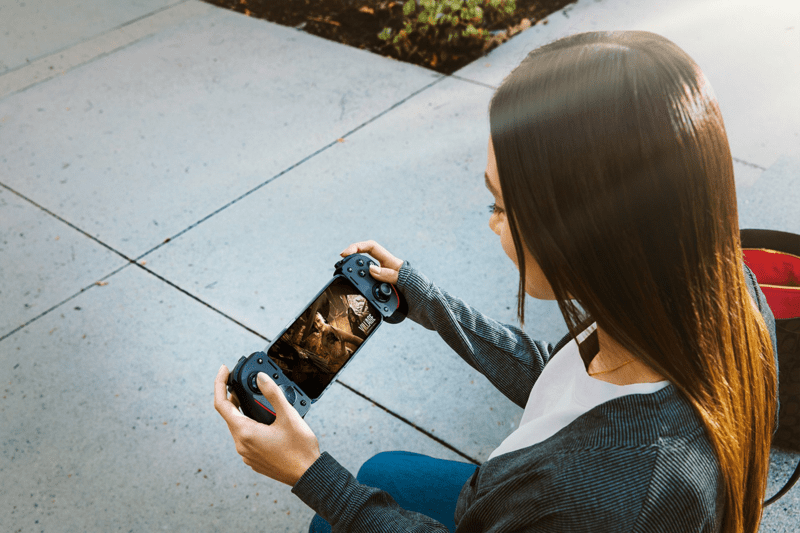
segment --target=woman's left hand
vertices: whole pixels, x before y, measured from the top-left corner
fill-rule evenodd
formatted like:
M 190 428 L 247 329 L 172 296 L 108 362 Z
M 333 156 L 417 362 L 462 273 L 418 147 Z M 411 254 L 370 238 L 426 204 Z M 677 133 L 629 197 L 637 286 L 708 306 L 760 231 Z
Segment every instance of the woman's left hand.
M 293 486 L 320 455 L 318 441 L 313 432 L 295 409 L 289 404 L 279 387 L 263 373 L 259 373 L 258 386 L 264 396 L 276 410 L 276 419 L 271 425 L 261 424 L 242 414 L 234 403 L 228 398 L 227 389 L 228 369 L 224 364 L 220 369 L 215 381 L 215 408 L 227 423 L 234 440 L 237 452 L 241 455 L 245 463 L 257 472 L 288 485 Z

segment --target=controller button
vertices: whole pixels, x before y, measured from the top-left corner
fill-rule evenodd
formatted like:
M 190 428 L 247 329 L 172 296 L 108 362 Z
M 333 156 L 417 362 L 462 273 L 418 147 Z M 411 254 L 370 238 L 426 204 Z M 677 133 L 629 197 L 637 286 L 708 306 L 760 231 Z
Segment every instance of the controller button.
M 353 268 L 352 267 L 348 267 L 347 269 L 348 273 L 352 273 L 353 272 Z
M 303 406 L 307 405 L 306 404 L 306 401 L 305 400 L 301 400 L 300 404 Z
M 388 312 L 389 308 L 388 310 L 388 307 L 385 306 L 384 309 L 385 312 Z
M 258 360 L 257 358 L 257 363 L 259 364 L 263 364 L 263 359 L 259 358 Z
M 364 260 L 359 258 L 356 262 L 357 265 L 361 267 L 363 267 L 365 263 Z
M 281 388 L 282 389 L 287 400 L 290 404 L 294 404 L 294 402 L 296 398 L 296 394 L 293 388 L 287 385 L 282 385 Z
M 250 388 L 254 393 L 261 394 L 260 390 L 257 383 L 257 373 L 253 372 L 250 376 L 248 380 L 248 384 Z
M 277 379 L 279 378 L 279 374 L 278 373 L 274 373 L 272 377 L 274 378 L 272 379 Z
M 373 288 L 373 293 L 378 301 L 383 303 L 388 302 L 391 296 L 392 292 L 392 287 L 387 283 L 385 282 Z
M 359 270 L 358 273 L 359 276 L 363 278 L 364 277 L 366 277 L 366 271 L 362 270 Z

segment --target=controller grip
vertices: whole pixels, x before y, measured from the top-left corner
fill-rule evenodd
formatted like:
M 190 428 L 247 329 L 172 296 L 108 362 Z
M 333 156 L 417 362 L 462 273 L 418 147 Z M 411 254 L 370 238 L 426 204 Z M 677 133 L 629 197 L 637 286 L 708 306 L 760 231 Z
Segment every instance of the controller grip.
M 242 413 L 256 421 L 269 425 L 276 420 L 276 411 L 270 403 L 261 393 L 257 383 L 257 376 L 259 372 L 264 372 L 281 388 L 289 404 L 304 418 L 311 406 L 311 399 L 300 389 L 296 387 L 276 364 L 265 353 L 259 351 L 240 359 L 228 379 L 228 390 L 236 395 L 239 402 Z
M 395 292 L 399 300 L 399 304 L 397 309 L 388 317 L 383 318 L 388 324 L 397 324 L 403 321 L 407 317 L 408 313 L 408 304 L 406 299 L 402 293 L 395 288 Z

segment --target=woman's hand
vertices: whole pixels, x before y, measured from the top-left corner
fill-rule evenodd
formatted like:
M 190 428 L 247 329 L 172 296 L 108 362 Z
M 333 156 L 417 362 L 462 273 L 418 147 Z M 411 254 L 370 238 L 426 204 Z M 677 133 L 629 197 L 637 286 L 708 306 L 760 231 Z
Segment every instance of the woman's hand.
M 355 253 L 367 253 L 379 262 L 380 267 L 374 266 L 370 267 L 370 273 L 373 278 L 379 281 L 386 282 L 395 285 L 398 280 L 399 271 L 404 262 L 393 255 L 380 245 L 372 240 L 361 242 L 352 244 L 342 251 L 340 255 L 346 257 Z
M 313 432 L 299 414 L 289 403 L 278 386 L 266 374 L 258 373 L 258 386 L 264 396 L 276 410 L 276 420 L 270 425 L 261 424 L 242 414 L 238 408 L 238 400 L 235 404 L 227 395 L 228 368 L 224 365 L 220 369 L 215 381 L 215 408 L 227 423 L 235 443 L 237 452 L 241 455 L 245 463 L 257 472 L 293 487 L 306 471 L 320 456 L 318 441 Z

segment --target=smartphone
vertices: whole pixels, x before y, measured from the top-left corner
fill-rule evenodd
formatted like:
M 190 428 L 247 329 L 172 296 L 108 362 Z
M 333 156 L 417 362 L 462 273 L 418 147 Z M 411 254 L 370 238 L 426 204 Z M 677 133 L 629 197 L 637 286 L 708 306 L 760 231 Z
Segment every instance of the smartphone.
M 267 354 L 291 381 L 307 395 L 313 403 L 317 401 L 382 322 L 382 316 L 372 303 L 366 299 L 349 279 L 337 274 L 317 295 L 289 326 L 283 330 L 267 350 Z

